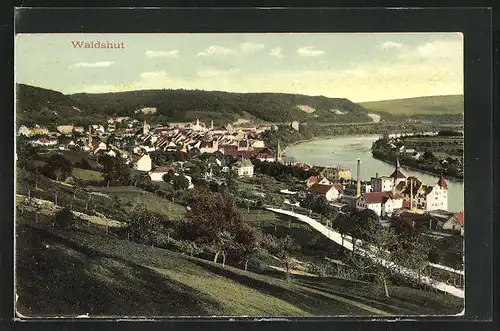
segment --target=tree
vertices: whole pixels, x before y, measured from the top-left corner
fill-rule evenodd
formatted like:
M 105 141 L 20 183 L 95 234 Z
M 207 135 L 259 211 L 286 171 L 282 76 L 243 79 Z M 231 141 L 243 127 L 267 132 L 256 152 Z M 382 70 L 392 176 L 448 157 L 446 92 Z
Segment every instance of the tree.
M 378 215 L 372 210 L 368 209 L 358 211 L 354 212 L 351 218 L 352 222 L 352 229 L 351 233 L 353 236 L 366 241 L 371 242 L 374 240 L 373 236 L 381 227 Z
M 124 159 L 116 157 L 112 157 L 108 155 L 104 155 L 101 160 L 101 162 L 104 166 L 103 173 L 103 177 L 106 182 L 109 188 L 111 181 L 115 180 L 121 184 L 128 185 L 130 181 L 130 168 L 126 165 Z
M 173 170 L 169 170 L 167 173 L 162 176 L 162 180 L 165 182 L 169 183 L 172 182 L 175 176 L 175 172 Z
M 130 239 L 139 243 L 153 245 L 157 243 L 158 232 L 159 233 L 162 231 L 163 227 L 164 218 L 160 215 L 154 213 L 146 209 L 145 206 L 138 206 L 133 212 L 130 218 L 130 220 L 127 226 L 127 229 Z
M 182 174 L 177 174 L 179 175 L 175 175 L 173 179 L 173 186 L 175 190 L 184 190 L 188 189 L 189 185 L 189 180 Z
M 74 216 L 69 207 L 66 207 L 60 210 L 61 211 L 56 212 L 54 220 L 54 226 L 63 229 L 68 229 L 72 227 L 74 223 Z
M 216 251 L 213 262 L 217 263 L 218 258 L 219 254 L 222 254 L 222 267 L 224 268 L 225 267 L 226 255 L 229 250 L 234 247 L 234 236 L 229 231 L 225 230 L 222 231 L 217 233 L 214 241 L 213 242 Z
M 207 245 L 214 248 L 214 257 L 213 261 L 216 263 L 220 254 L 223 258 L 223 265 L 225 265 L 226 254 L 231 250 L 236 252 L 238 247 L 245 246 L 249 247 L 255 239 L 239 210 L 233 204 L 233 200 L 229 197 L 216 193 L 212 193 L 207 189 L 203 188 L 195 192 L 189 204 L 191 208 L 186 215 L 187 221 L 180 229 L 181 237 L 187 240 L 194 241 L 201 246 Z
M 386 297 L 389 297 L 389 291 L 388 282 L 390 277 L 397 274 L 398 271 L 395 263 L 398 261 L 398 253 L 399 253 L 397 236 L 391 228 L 378 227 L 370 238 L 371 242 L 364 241 L 362 245 L 364 253 L 358 254 L 360 255 L 353 254 L 353 258 L 359 261 L 354 265 L 361 266 L 365 275 L 373 275 L 376 281 L 380 281 L 384 289 Z
M 42 171 L 45 175 L 57 181 L 64 180 L 72 174 L 72 166 L 70 161 L 69 161 L 63 156 L 59 154 L 53 154 L 49 159 L 47 163 L 43 166 Z
M 38 152 L 37 148 L 31 145 L 31 144 L 19 142 L 18 144 L 17 153 L 17 165 L 21 168 L 26 169 L 30 169 L 35 167 L 33 166 L 35 166 L 33 161 L 37 158 L 38 158 Z
M 271 239 L 270 244 L 273 244 L 269 247 L 272 253 L 276 254 L 276 256 L 281 262 L 285 270 L 285 276 L 288 283 L 291 279 L 291 271 L 295 264 L 295 260 L 294 260 L 292 255 L 300 249 L 300 247 L 293 239 L 293 238 L 287 235 L 283 238 L 278 238 L 275 244 Z

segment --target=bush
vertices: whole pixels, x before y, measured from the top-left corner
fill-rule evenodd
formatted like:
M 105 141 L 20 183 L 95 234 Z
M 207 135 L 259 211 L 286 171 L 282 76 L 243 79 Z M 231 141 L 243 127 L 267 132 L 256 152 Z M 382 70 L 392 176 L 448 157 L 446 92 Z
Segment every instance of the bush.
M 68 229 L 72 227 L 74 224 L 74 216 L 72 212 L 69 208 L 70 207 L 66 207 L 61 210 L 55 213 L 54 226 L 58 228 L 64 229 Z

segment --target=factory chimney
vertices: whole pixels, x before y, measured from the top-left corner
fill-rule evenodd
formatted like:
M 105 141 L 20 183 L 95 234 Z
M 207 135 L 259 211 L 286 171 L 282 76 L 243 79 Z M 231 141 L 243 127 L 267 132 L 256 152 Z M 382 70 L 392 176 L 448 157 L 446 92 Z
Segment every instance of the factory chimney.
M 357 186 L 356 197 L 358 197 L 361 195 L 361 191 L 360 174 L 360 159 L 357 159 Z
M 378 179 L 379 177 L 378 171 L 376 174 L 376 177 L 374 178 Z
M 93 126 L 89 125 L 89 131 L 88 142 L 88 146 L 92 148 L 92 127 Z

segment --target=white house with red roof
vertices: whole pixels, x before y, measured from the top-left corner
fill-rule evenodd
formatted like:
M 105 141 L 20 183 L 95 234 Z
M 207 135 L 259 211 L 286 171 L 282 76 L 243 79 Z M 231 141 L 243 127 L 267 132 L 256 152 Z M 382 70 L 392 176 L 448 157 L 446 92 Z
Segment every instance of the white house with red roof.
M 450 230 L 460 232 L 463 236 L 464 230 L 464 213 L 462 212 L 457 212 L 452 215 L 442 226 L 443 230 Z
M 425 211 L 442 210 L 447 210 L 448 206 L 447 184 L 445 180 L 444 176 L 441 175 L 438 181 L 434 186 L 426 185 L 422 185 L 418 191 L 414 198 L 417 202 L 417 208 Z
M 330 184 L 326 185 L 317 183 L 315 183 L 308 189 L 309 193 L 311 193 L 315 195 L 320 195 L 325 197 L 327 201 L 335 201 L 341 198 L 342 194 L 342 189 L 341 185 L 337 184 Z
M 134 157 L 134 167 L 136 170 L 143 171 L 147 171 L 147 172 L 151 171 L 152 167 L 152 161 L 148 153 L 143 155 L 137 156 Z
M 331 185 L 332 184 L 329 180 L 324 177 L 322 177 L 310 176 L 310 177 L 306 179 L 306 185 L 308 188 L 315 184 L 327 185 Z
M 57 144 L 58 143 L 57 139 L 42 137 L 32 142 L 33 145 L 46 146 L 52 146 Z
M 400 209 L 403 205 L 403 197 L 398 194 L 393 194 L 389 192 L 370 192 L 368 193 L 363 193 L 357 198 L 356 203 L 356 208 L 359 210 L 369 209 L 374 211 L 378 216 L 391 215 L 395 209 Z
M 151 180 L 152 181 L 163 181 L 163 176 L 167 174 L 169 172 L 175 170 L 171 167 L 158 167 L 149 173 Z
M 265 162 L 275 162 L 275 158 L 273 154 L 267 153 L 258 153 L 255 158 L 260 161 Z

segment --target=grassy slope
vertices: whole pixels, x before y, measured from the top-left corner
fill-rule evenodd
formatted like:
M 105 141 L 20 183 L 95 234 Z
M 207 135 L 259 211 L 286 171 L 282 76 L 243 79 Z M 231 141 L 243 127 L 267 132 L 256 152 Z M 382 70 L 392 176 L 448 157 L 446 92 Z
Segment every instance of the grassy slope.
M 453 313 L 459 311 L 460 303 L 458 299 L 405 288 L 392 288 L 392 298 L 386 298 L 370 286 L 339 279 L 296 278 L 292 283 L 266 275 L 257 274 L 228 266 L 224 269 L 208 261 L 189 257 L 163 249 L 141 245 L 104 235 L 95 229 L 82 226 L 71 231 L 55 230 L 43 224 L 26 224 L 23 218 L 29 216 L 25 213 L 18 219 L 16 268 L 18 303 L 18 311 L 26 316 L 45 315 L 74 315 L 83 314 L 113 316 L 121 315 L 136 316 L 222 315 L 275 316 L 339 315 L 420 314 Z M 448 300 L 446 309 L 443 300 Z
M 451 95 L 447 96 L 433 96 L 413 98 L 367 102 L 359 103 L 369 111 L 376 112 L 385 112 L 394 115 L 417 115 L 421 114 L 430 115 L 435 115 L 458 114 L 463 113 L 463 95 Z
M 43 315 L 75 315 L 87 313 L 91 315 L 141 315 L 145 316 L 162 315 L 273 315 L 303 316 L 310 315 L 422 314 L 453 313 L 460 311 L 461 301 L 457 298 L 405 288 L 391 287 L 392 298 L 387 298 L 370 284 L 366 285 L 341 279 L 296 278 L 292 284 L 284 282 L 281 274 L 258 274 L 227 266 L 224 270 L 208 261 L 184 256 L 168 250 L 140 245 L 117 238 L 113 233 L 105 235 L 101 227 L 80 221 L 77 229 L 70 231 L 59 231 L 48 226 L 52 221 L 50 214 L 39 214 L 38 223 L 34 222 L 33 211 L 26 210 L 21 214 L 18 208 L 17 219 L 16 255 L 17 285 L 19 297 L 19 312 L 26 316 Z M 317 234 L 302 224 L 271 216 L 266 212 L 256 216 L 253 211 L 249 218 L 266 232 L 273 233 L 276 219 L 278 236 L 289 234 L 301 242 L 303 247 L 297 258 L 316 257 L 319 250 L 324 255 L 332 256 L 335 246 L 318 238 Z M 72 200 L 73 188 L 44 178 L 39 181 L 40 195 L 47 193 L 49 198 L 58 191 L 60 205 Z M 104 192 L 110 196 L 117 194 L 121 200 L 126 200 L 125 195 L 136 196 L 157 204 L 158 209 L 167 201 L 131 187 L 112 187 Z M 105 214 L 119 216 L 126 215 L 128 207 L 117 210 L 109 197 L 97 195 L 93 197 L 93 207 Z M 18 171 L 18 192 L 25 195 L 28 187 L 33 187 L 25 171 Z M 86 192 L 79 192 L 73 206 L 81 211 Z

